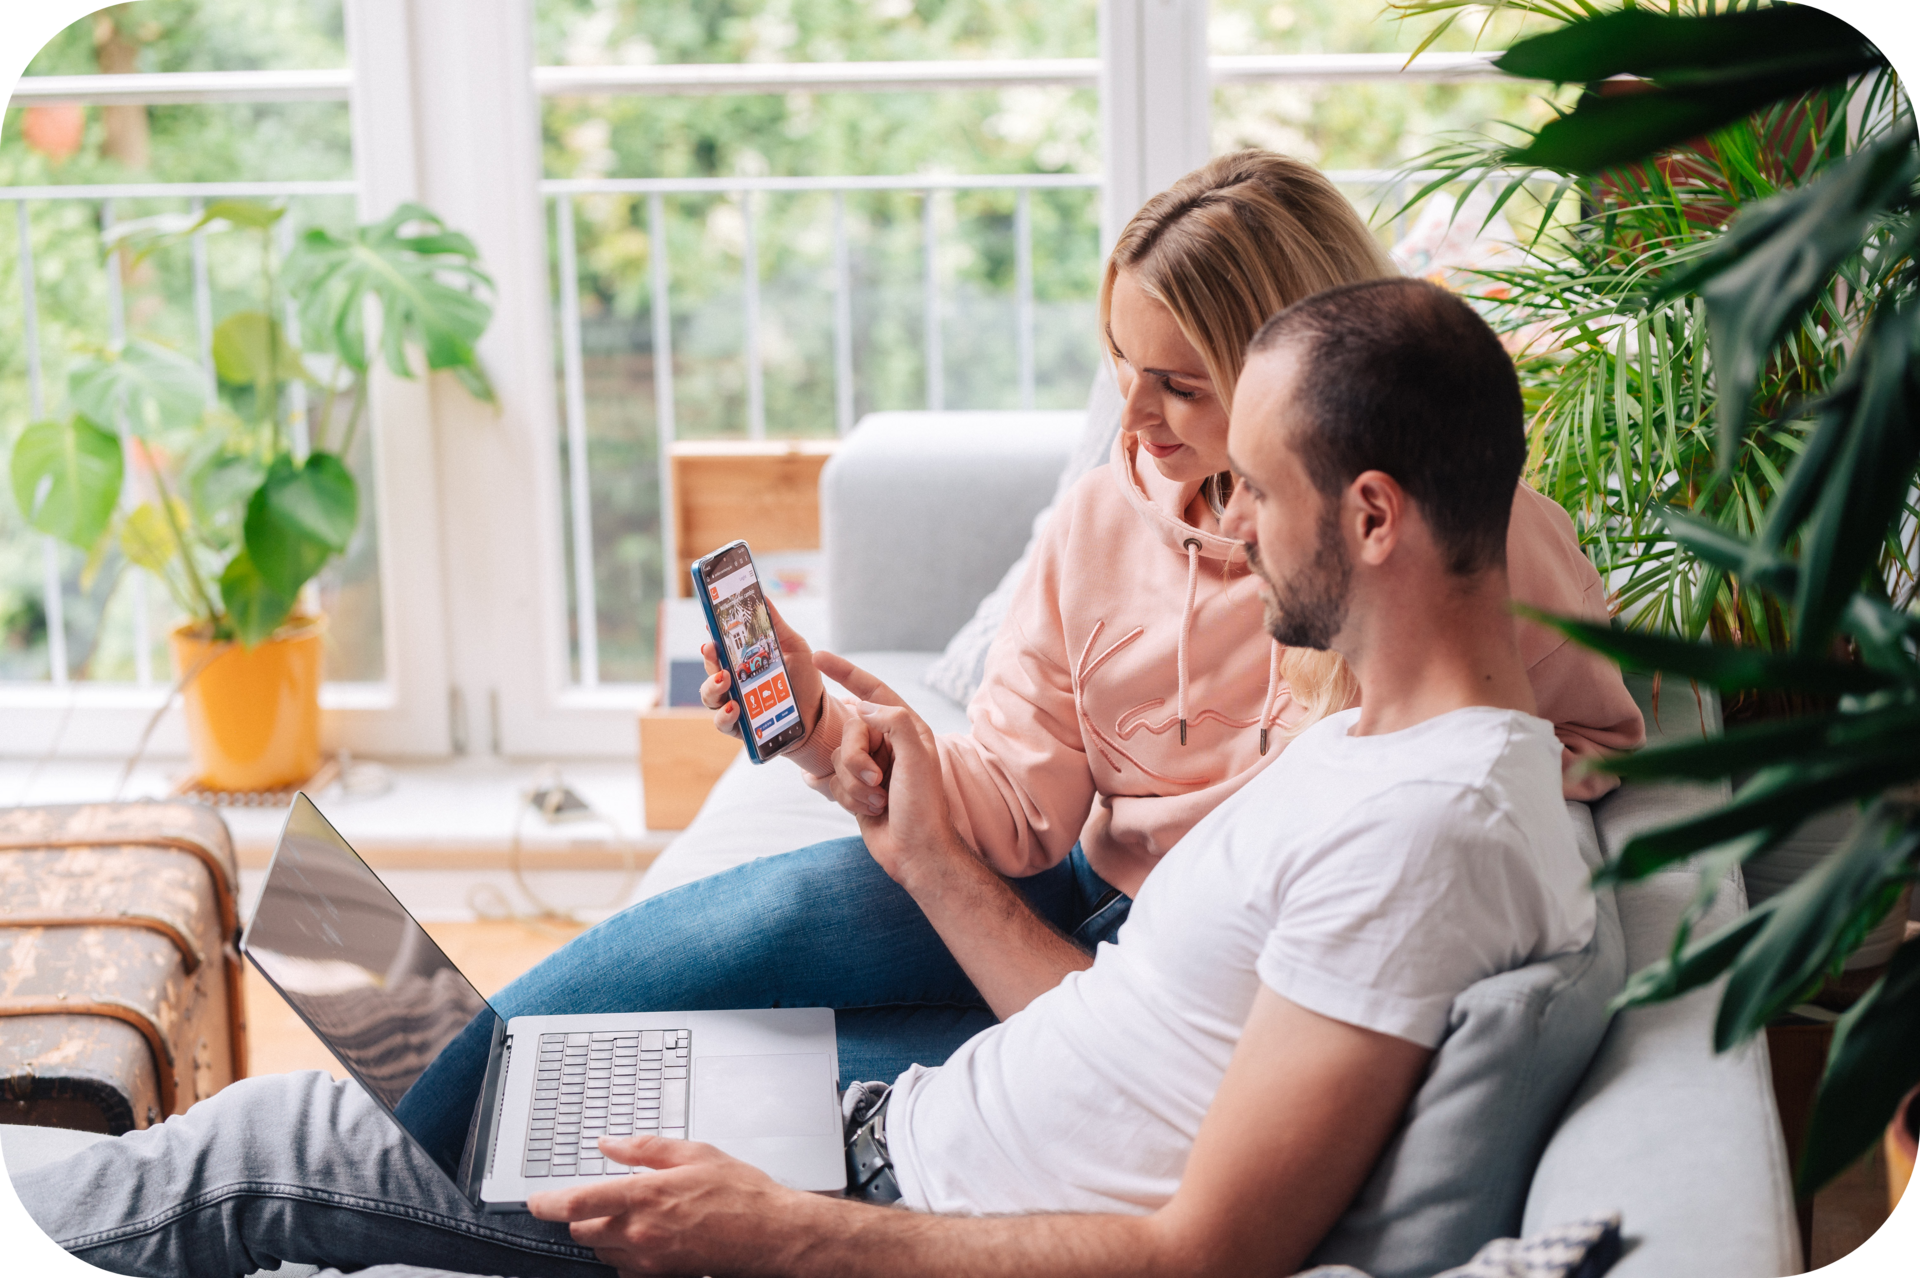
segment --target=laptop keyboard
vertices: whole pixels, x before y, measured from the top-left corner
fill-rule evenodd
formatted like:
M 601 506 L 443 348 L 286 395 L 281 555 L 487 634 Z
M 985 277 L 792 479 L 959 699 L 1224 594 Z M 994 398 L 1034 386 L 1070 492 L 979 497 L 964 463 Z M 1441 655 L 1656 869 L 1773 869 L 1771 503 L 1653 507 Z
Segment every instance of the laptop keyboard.
M 523 1176 L 531 1178 L 629 1174 L 634 1168 L 602 1157 L 597 1143 L 600 1136 L 658 1135 L 679 1139 L 686 1137 L 690 1033 L 683 1029 L 553 1034 L 541 1035 L 532 1115 L 523 1160 Z

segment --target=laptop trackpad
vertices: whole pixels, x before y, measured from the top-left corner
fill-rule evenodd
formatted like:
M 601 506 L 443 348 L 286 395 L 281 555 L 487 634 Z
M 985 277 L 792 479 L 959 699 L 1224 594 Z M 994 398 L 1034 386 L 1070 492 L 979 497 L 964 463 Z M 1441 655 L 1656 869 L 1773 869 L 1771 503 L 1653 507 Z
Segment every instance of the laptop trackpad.
M 828 1055 L 822 1052 L 775 1055 L 697 1058 L 694 1070 L 693 1139 L 708 1141 L 735 1138 L 798 1137 L 837 1134 L 838 1110 L 835 1104 Z

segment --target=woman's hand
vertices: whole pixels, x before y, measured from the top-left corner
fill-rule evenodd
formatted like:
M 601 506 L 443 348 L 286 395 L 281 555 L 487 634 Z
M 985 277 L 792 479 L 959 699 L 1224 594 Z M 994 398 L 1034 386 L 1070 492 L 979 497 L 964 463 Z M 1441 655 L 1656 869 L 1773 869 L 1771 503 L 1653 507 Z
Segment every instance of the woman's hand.
M 811 734 L 818 720 L 824 696 L 824 685 L 809 645 L 798 632 L 790 628 L 769 599 L 766 605 L 804 731 L 803 740 Z M 713 642 L 707 641 L 699 645 L 706 672 L 700 691 L 701 704 L 714 713 L 716 731 L 739 738 L 741 734 L 738 703 L 730 696 L 731 678 L 721 662 Z

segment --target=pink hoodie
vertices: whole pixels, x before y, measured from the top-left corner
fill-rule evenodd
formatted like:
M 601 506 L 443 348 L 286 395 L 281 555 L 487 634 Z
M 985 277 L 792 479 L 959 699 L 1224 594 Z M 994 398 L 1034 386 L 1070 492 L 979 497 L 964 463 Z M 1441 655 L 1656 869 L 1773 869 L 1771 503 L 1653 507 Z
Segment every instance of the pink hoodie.
M 1276 728 L 1263 756 L 1260 730 L 1294 723 L 1303 713 L 1279 678 L 1279 652 L 1264 629 L 1260 596 L 1240 543 L 1220 536 L 1211 513 L 1198 529 L 1183 518 L 1199 487 L 1165 479 L 1122 431 L 1110 462 L 1080 479 L 1051 514 L 987 660 L 983 682 L 969 706 L 971 732 L 938 738 L 953 819 L 961 836 L 1004 875 L 1029 876 L 1062 860 L 1078 840 L 1099 876 L 1131 896 L 1182 835 L 1280 753 L 1288 738 Z M 1552 721 L 1566 750 L 1563 762 L 1643 743 L 1643 719 L 1613 664 L 1533 623 L 1515 622 L 1541 716 Z M 1602 580 L 1578 547 L 1570 518 L 1553 502 L 1523 485 L 1516 494 L 1508 541 L 1508 570 L 1514 598 L 1547 612 L 1606 619 Z M 791 758 L 815 775 L 825 775 L 851 712 L 830 697 L 818 726 Z M 1616 782 L 1596 774 L 1567 782 L 1568 798 L 1595 799 Z M 1184 747 L 1177 726 L 1183 704 L 1189 729 Z

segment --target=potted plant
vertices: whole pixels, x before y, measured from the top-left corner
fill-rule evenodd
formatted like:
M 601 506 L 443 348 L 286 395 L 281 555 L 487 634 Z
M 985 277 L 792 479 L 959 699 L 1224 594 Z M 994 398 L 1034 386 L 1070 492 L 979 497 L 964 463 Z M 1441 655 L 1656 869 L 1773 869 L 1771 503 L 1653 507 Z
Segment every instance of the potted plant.
M 1463 138 L 1410 162 L 1429 173 L 1415 200 L 1444 186 L 1506 179 L 1488 215 L 1510 206 L 1528 179 L 1548 174 L 1557 184 L 1516 266 L 1480 270 L 1477 292 L 1519 348 L 1517 360 L 1533 423 L 1529 481 L 1570 511 L 1585 550 L 1608 583 L 1621 621 L 1630 628 L 1781 653 L 1795 646 L 1794 612 L 1709 562 L 1686 553 L 1665 529 L 1659 512 L 1674 508 L 1740 537 L 1752 536 L 1809 433 L 1810 423 L 1783 408 L 1831 384 L 1844 366 L 1849 345 L 1881 298 L 1876 291 L 1839 287 L 1811 299 L 1807 321 L 1753 370 L 1753 412 L 1740 442 L 1723 459 L 1715 428 L 1717 399 L 1705 301 L 1692 289 L 1668 287 L 1714 246 L 1731 216 L 1775 196 L 1803 188 L 1896 128 L 1897 79 L 1881 65 L 1857 77 L 1803 86 L 1623 163 L 1587 170 L 1580 155 L 1530 144 L 1514 148 L 1486 138 Z M 1786 890 L 1845 843 L 1859 820 L 1850 804 L 1814 816 L 1743 869 L 1755 904 Z M 1729 695 L 1723 714 L 1729 727 L 1832 709 L 1832 699 L 1784 689 L 1745 689 Z M 1660 115 L 1672 101 L 1629 101 L 1647 82 L 1602 79 L 1589 92 L 1590 110 Z M 1891 911 L 1847 963 L 1856 969 L 1883 965 L 1902 938 L 1904 910 Z M 1542 45 L 1517 46 L 1502 65 L 1519 74 L 1579 74 L 1586 69 L 1546 46 L 1552 66 L 1534 62 Z M 1604 57 L 1606 32 L 1576 24 L 1556 39 L 1582 41 L 1576 58 Z M 1878 566 L 1885 580 L 1911 582 L 1911 565 L 1889 544 Z M 1407 13 L 1451 12 L 1453 5 L 1402 5 Z M 1683 694 L 1675 714 L 1695 714 L 1694 697 Z M 1578 214 L 1564 217 L 1567 194 L 1577 195 Z M 1546 13 L 1551 8 L 1524 0 L 1514 7 Z M 1664 709 L 1656 676 L 1653 711 Z
M 317 771 L 324 626 L 307 586 L 332 557 L 345 552 L 358 524 L 360 493 L 346 461 L 364 418 L 374 344 L 391 373 L 412 378 L 416 348 L 429 370 L 450 370 L 476 397 L 493 400 L 474 347 L 491 317 L 490 287 L 473 243 L 415 204 L 342 235 L 314 226 L 299 236 L 283 264 L 275 261 L 271 235 L 285 209 L 251 201 L 219 201 L 196 216 L 167 216 L 126 223 L 108 240 L 135 260 L 198 233 L 250 233 L 260 238 L 260 307 L 225 315 L 211 335 L 217 393 L 209 397 L 203 368 L 179 353 L 140 339 L 90 353 L 70 373 L 67 417 L 28 424 L 15 443 L 10 466 L 14 497 L 29 525 L 88 552 L 94 565 L 116 543 L 126 560 L 159 578 L 185 619 L 170 637 L 197 776 L 209 790 L 258 791 L 298 784 Z M 304 431 L 292 416 L 295 385 L 321 406 Z M 289 304 L 297 319 L 303 350 L 280 319 Z
M 1671 487 L 1649 494 L 1660 538 L 1702 578 L 1725 582 L 1780 625 L 1784 643 L 1742 646 L 1706 627 L 1711 641 L 1562 619 L 1551 624 L 1632 668 L 1683 677 L 1731 693 L 1792 693 L 1781 719 L 1734 728 L 1716 738 L 1615 759 L 1603 766 L 1624 778 L 1744 778 L 1726 806 L 1631 839 L 1600 873 L 1603 881 L 1629 882 L 1691 858 L 1709 892 L 1731 868 L 1774 849 L 1811 815 L 1845 803 L 1862 814 L 1843 847 L 1796 883 L 1709 937 L 1692 937 L 1693 913 L 1684 920 L 1666 958 L 1630 979 L 1621 1005 L 1664 1000 L 1725 976 L 1714 1041 L 1724 1051 L 1815 992 L 1889 913 L 1920 867 L 1920 618 L 1914 614 L 1915 486 L 1920 470 L 1920 154 L 1910 106 L 1889 94 L 1886 127 L 1846 158 L 1740 211 L 1681 262 L 1639 286 L 1649 307 L 1695 296 L 1709 337 L 1715 483 L 1726 484 L 1761 431 L 1796 441 L 1784 466 L 1737 520 L 1718 520 L 1674 503 Z M 1574 17 L 1560 29 L 1516 44 L 1498 62 L 1511 73 L 1588 86 L 1626 75 L 1641 81 L 1633 94 L 1591 94 L 1503 158 L 1507 164 L 1610 179 L 1755 112 L 1886 73 L 1885 59 L 1849 25 L 1813 9 L 1781 6 L 1680 18 L 1636 9 Z M 1920 943 L 1908 941 L 1837 1024 L 1796 1177 L 1809 1195 L 1877 1141 L 1920 1070 Z M 1757 395 L 1772 371 L 1792 364 L 1809 341 L 1826 351 L 1804 380 L 1769 402 Z

